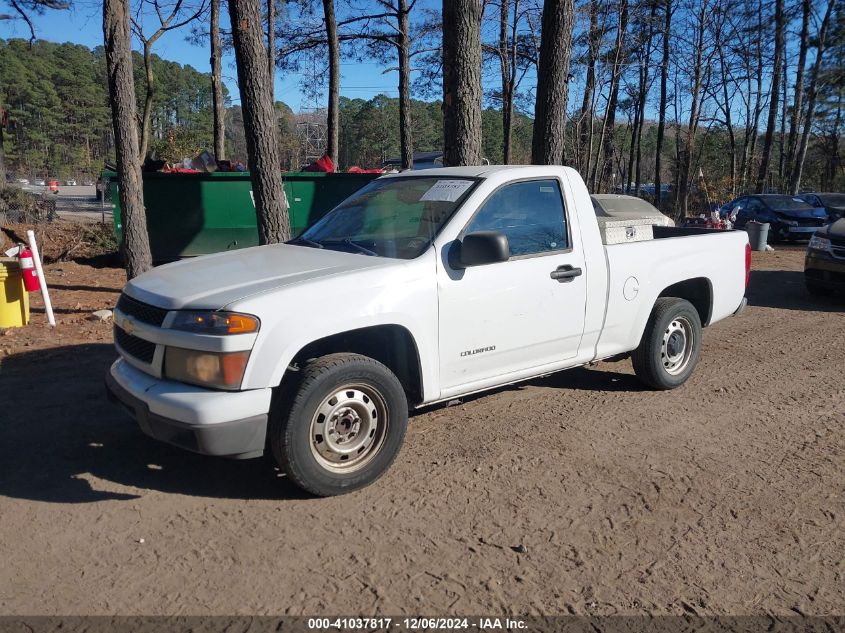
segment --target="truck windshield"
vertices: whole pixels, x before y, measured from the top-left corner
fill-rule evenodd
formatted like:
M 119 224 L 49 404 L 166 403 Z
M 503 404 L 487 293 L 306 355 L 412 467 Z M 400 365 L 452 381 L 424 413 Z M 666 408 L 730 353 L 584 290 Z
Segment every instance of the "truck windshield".
M 343 202 L 289 243 L 317 248 L 348 251 L 366 255 L 405 259 L 413 259 L 423 252 L 477 183 L 477 179 L 412 176 L 408 177 L 377 179 Z

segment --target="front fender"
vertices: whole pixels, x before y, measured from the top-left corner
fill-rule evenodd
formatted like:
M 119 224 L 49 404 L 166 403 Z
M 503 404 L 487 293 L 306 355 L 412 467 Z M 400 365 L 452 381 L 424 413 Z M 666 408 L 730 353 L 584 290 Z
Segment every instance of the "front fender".
M 424 265 L 415 260 L 414 266 L 400 267 L 377 278 L 370 273 L 305 284 L 273 295 L 255 298 L 237 308 L 260 316 L 262 325 L 244 376 L 242 389 L 256 389 L 278 386 L 296 355 L 309 344 L 327 337 L 363 328 L 392 325 L 404 328 L 411 334 L 419 353 L 421 377 L 425 400 L 436 399 L 437 373 L 437 296 L 435 275 L 424 274 Z

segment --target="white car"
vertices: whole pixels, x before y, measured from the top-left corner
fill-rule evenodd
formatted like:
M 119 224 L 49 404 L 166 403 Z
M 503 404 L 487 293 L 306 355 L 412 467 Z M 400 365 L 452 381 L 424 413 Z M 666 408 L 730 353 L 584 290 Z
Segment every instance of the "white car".
M 296 484 L 316 495 L 340 494 L 370 484 L 389 467 L 401 447 L 411 409 L 601 360 L 631 355 L 637 376 L 652 389 L 671 389 L 682 385 L 692 374 L 701 350 L 702 328 L 743 310 L 751 254 L 746 233 L 654 226 L 654 239 L 608 246 L 603 244 L 590 196 L 577 171 L 557 166 L 485 166 L 406 172 L 374 180 L 290 242 L 221 253 L 161 266 L 128 282 L 114 312 L 116 346 L 120 356 L 106 375 L 110 392 L 130 410 L 146 434 L 193 451 L 237 458 L 258 457 L 269 447 L 281 468 Z

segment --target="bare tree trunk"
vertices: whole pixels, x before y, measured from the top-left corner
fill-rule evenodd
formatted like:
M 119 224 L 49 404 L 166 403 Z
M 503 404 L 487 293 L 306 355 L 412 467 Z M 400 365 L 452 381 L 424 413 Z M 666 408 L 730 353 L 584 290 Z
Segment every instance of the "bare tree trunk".
M 787 156 L 786 163 L 787 169 L 792 169 L 797 149 L 796 145 L 798 137 L 801 113 L 803 107 L 804 83 L 804 73 L 809 42 L 809 23 L 812 11 L 812 0 L 802 0 L 802 23 L 800 35 L 799 55 L 797 65 L 794 93 L 787 146 Z
M 611 181 L 614 170 L 613 162 L 615 145 L 614 133 L 619 87 L 625 55 L 624 51 L 628 14 L 628 0 L 620 0 L 619 19 L 616 42 L 613 55 L 611 57 L 614 65 L 611 77 L 610 93 L 605 114 L 603 138 L 604 162 L 601 174 L 600 185 Z
M 788 57 L 784 53 L 782 67 L 782 83 L 780 127 L 779 141 L 778 174 L 779 189 L 784 190 L 787 184 L 784 173 L 785 166 L 786 138 L 786 122 L 788 114 L 788 103 L 787 99 L 788 83 Z
M 503 164 L 509 164 L 511 159 L 512 112 L 513 108 L 513 87 L 511 80 L 510 48 L 508 39 L 510 26 L 509 21 L 510 0 L 500 0 L 499 37 L 498 55 L 500 63 L 503 139 L 502 143 L 503 159 Z M 518 15 L 517 10 L 519 0 L 515 0 L 517 6 L 514 11 L 514 20 L 516 21 Z M 514 67 L 517 60 L 514 58 Z
M 411 116 L 410 77 L 410 41 L 409 10 L 407 0 L 399 0 L 398 17 L 399 34 L 398 39 L 399 69 L 399 112 L 401 163 L 402 169 L 411 169 L 413 165 L 413 134 Z
M 598 139 L 595 145 L 595 160 L 593 164 L 590 179 L 590 190 L 594 192 L 599 192 L 600 176 L 602 166 L 604 141 L 606 132 L 606 118 L 602 118 Z M 591 154 L 592 152 L 592 137 L 591 140 Z M 599 98 L 601 90 L 597 96 Z M 591 129 L 591 134 L 595 133 Z
M 276 57 L 275 42 L 275 22 L 276 13 L 275 0 L 267 0 L 267 59 L 269 79 L 269 88 L 271 103 L 275 101 L 274 93 L 275 85 L 275 61 Z M 274 123 L 275 121 L 275 111 L 274 113 Z
M 225 160 L 225 108 L 222 79 L 221 46 L 219 27 L 220 0 L 211 0 L 210 32 L 211 48 L 211 58 L 210 56 L 212 89 L 214 152 L 217 160 Z
M 807 104 L 807 112 L 804 119 L 804 126 L 800 142 L 798 146 L 790 180 L 790 193 L 795 194 L 799 189 L 811 131 L 816 105 L 819 75 L 821 68 L 831 16 L 836 0 L 828 0 L 827 8 L 818 33 L 816 57 L 812 69 L 810 83 L 808 87 Z
M 719 45 L 720 67 L 721 73 L 722 95 L 724 103 L 725 124 L 728 134 L 731 151 L 730 162 L 731 194 L 731 198 L 735 197 L 737 191 L 736 154 L 736 137 L 732 117 L 726 65 L 721 39 Z
M 118 186 L 121 206 L 122 236 L 121 248 L 126 265 L 127 277 L 131 279 L 150 269 L 152 264 L 143 198 L 141 167 L 136 124 L 136 106 L 134 85 L 128 0 L 103 0 L 103 27 L 109 90 L 117 164 Z
M 277 137 L 276 116 L 267 74 L 267 52 L 263 44 L 260 0 L 229 0 L 229 6 L 247 148 L 257 217 L 259 244 L 283 242 L 290 238 L 288 209 L 281 178 L 281 162 Z
M 4 109 L 0 106 L 0 189 L 6 186 L 6 164 L 4 144 L 4 133 L 5 113 Z
M 591 142 L 594 114 L 592 106 L 593 94 L 595 87 L 595 68 L 598 51 L 598 47 L 601 35 L 598 26 L 598 0 L 589 0 L 589 24 L 587 48 L 586 75 L 585 87 L 579 117 L 580 134 L 579 139 L 579 167 L 585 181 L 590 171 L 591 154 L 592 154 Z
M 631 139 L 625 185 L 625 189 L 626 193 L 630 193 L 630 185 L 634 172 L 635 168 L 634 164 L 637 150 L 637 141 L 641 124 L 640 117 L 640 109 L 639 105 L 643 99 L 644 83 L 643 72 L 640 68 L 640 92 L 638 96 L 638 101 L 635 107 L 634 118 L 633 124 L 631 130 Z
M 141 123 L 140 155 L 142 162 L 148 154 L 152 107 L 153 103 L 155 87 L 151 56 L 151 49 L 155 39 L 152 38 L 144 43 L 143 55 L 146 83 L 146 91 Z
M 691 91 L 690 112 L 686 133 L 686 142 L 681 151 L 682 159 L 678 166 L 678 187 L 676 198 L 680 204 L 676 210 L 676 218 L 680 219 L 686 216 L 688 212 L 689 193 L 692 177 L 693 157 L 703 98 L 703 94 L 707 89 L 702 87 L 709 83 L 710 64 L 703 61 L 705 43 L 704 39 L 709 8 L 707 0 L 702 0 L 697 18 L 697 30 L 694 44 L 696 49 Z
M 664 24 L 662 42 L 663 52 L 661 64 L 660 99 L 658 115 L 658 124 L 655 155 L 655 174 L 654 178 L 655 190 L 655 206 L 660 207 L 662 200 L 662 176 L 661 172 L 662 166 L 662 153 L 665 131 L 668 85 L 668 69 L 670 58 L 670 43 L 672 15 L 672 0 L 664 0 Z
M 326 153 L 331 159 L 337 169 L 339 156 L 339 105 L 340 73 L 340 50 L 334 6 L 334 0 L 323 0 L 324 14 L 329 55 L 329 86 L 327 120 L 327 146 Z
M 481 57 L 480 26 L 482 10 L 479 0 L 443 0 L 443 70 L 444 166 L 477 165 L 481 160 Z
M 775 47 L 770 94 L 769 112 L 760 166 L 757 178 L 756 186 L 757 192 L 764 192 L 769 168 L 777 119 L 780 91 L 781 67 L 784 45 L 784 17 L 783 12 L 784 0 L 775 0 Z
M 758 11 L 757 38 L 755 42 L 756 55 L 755 88 L 755 99 L 753 121 L 749 127 L 747 136 L 750 137 L 747 143 L 743 158 L 742 175 L 742 186 L 743 192 L 747 191 L 755 157 L 757 143 L 759 135 L 759 122 L 762 111 L 763 62 L 762 43 L 763 20 L 762 13 L 762 3 L 759 3 Z
M 543 9 L 541 31 L 541 43 L 537 74 L 538 78 L 532 148 L 532 163 L 548 165 L 562 164 L 564 151 L 564 140 L 568 87 L 567 78 L 569 74 L 574 6 L 573 0 L 546 0 Z

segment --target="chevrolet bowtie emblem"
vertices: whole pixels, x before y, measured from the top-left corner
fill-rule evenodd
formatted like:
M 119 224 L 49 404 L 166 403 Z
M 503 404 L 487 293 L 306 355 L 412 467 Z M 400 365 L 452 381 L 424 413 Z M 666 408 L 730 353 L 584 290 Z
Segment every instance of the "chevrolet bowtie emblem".
M 133 320 L 128 318 L 124 318 L 122 325 L 122 329 L 128 334 L 132 335 L 136 329 L 136 325 Z

